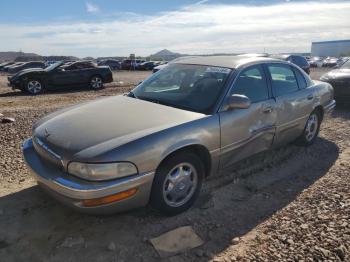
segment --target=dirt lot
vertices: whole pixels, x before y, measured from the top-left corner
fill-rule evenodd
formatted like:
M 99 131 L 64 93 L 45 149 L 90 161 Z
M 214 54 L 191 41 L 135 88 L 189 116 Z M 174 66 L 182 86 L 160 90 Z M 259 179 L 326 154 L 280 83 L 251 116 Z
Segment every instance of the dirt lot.
M 63 106 L 100 97 L 113 95 L 124 92 L 147 76 L 148 72 L 117 72 L 114 76 L 115 81 L 105 89 L 97 92 L 84 90 L 59 92 L 32 97 L 13 91 L 6 87 L 6 76 L 0 76 L 0 113 L 15 118 L 17 122 L 0 125 L 0 261 L 160 261 L 159 256 L 150 244 L 149 239 L 180 226 L 191 225 L 195 231 L 205 242 L 203 246 L 161 261 L 323 261 L 350 261 L 350 108 L 339 108 L 322 123 L 320 137 L 314 145 L 309 148 L 303 148 L 292 145 L 258 155 L 239 164 L 225 176 L 207 181 L 202 194 L 192 209 L 185 213 L 174 217 L 163 217 L 146 208 L 125 213 L 102 217 L 83 215 L 66 208 L 50 198 L 38 188 L 26 169 L 21 154 L 21 142 L 30 135 L 32 123 L 45 114 Z M 312 77 L 316 78 L 324 72 L 312 72 Z

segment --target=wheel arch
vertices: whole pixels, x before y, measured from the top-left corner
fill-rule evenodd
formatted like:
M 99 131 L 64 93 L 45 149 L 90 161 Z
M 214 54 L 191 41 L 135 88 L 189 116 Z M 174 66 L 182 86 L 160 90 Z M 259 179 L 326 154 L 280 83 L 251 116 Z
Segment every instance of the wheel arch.
M 202 162 L 204 166 L 205 170 L 205 177 L 207 177 L 210 175 L 212 166 L 212 158 L 208 149 L 204 146 L 200 144 L 188 144 L 190 145 L 185 145 L 181 147 L 175 149 L 167 153 L 160 162 L 156 169 L 158 169 L 165 161 L 171 157 L 176 154 L 181 154 L 181 152 L 191 152 L 198 156 Z
M 317 105 L 314 109 L 314 111 L 316 111 L 320 114 L 321 120 L 322 121 L 324 117 L 324 109 L 322 105 Z

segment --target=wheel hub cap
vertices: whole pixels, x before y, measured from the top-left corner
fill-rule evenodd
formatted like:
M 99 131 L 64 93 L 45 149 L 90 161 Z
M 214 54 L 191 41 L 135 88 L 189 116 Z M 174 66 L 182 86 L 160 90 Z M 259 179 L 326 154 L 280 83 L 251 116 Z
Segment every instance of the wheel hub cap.
M 40 92 L 42 87 L 41 88 L 41 83 L 37 81 L 31 81 L 29 82 L 28 83 L 27 88 L 30 93 L 35 94 L 39 93 Z
M 163 195 L 166 203 L 171 206 L 175 207 L 180 206 L 186 203 L 193 195 L 196 189 L 198 181 L 197 171 L 195 169 L 191 164 L 187 163 L 181 163 L 174 167 L 168 174 L 164 182 L 163 189 Z
M 305 137 L 307 141 L 311 141 L 315 136 L 317 131 L 318 123 L 318 118 L 316 114 L 312 114 L 309 118 L 306 125 L 305 133 Z

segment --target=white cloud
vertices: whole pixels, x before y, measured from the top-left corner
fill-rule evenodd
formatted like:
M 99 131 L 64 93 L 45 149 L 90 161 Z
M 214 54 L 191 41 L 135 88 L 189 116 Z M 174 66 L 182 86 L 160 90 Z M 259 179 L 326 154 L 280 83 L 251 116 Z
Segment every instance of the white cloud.
M 96 5 L 92 3 L 88 2 L 85 3 L 86 7 L 86 11 L 90 13 L 96 13 L 100 11 L 99 7 Z
M 97 20 L 90 22 L 62 22 L 58 24 L 38 25 L 0 25 L 0 35 L 5 36 L 0 43 L 0 50 L 20 50 L 35 52 L 45 55 L 54 54 L 62 54 L 82 56 L 95 56 L 126 55 L 133 53 L 140 55 L 147 55 L 165 48 L 178 52 L 196 54 L 227 52 L 263 52 L 264 48 L 268 52 L 302 52 L 310 50 L 311 41 L 350 39 L 349 20 L 350 2 L 292 2 L 266 6 L 249 6 L 229 4 L 216 4 L 204 3 L 187 6 L 176 11 L 166 12 L 150 16 L 136 15 L 115 16 L 106 20 Z

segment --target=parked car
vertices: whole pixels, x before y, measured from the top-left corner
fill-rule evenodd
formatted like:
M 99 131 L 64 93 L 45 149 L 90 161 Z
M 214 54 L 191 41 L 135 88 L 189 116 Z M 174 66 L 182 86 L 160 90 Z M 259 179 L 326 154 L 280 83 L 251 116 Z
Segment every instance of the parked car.
M 323 62 L 323 66 L 326 67 L 334 67 L 340 65 L 342 63 L 342 59 L 334 57 L 330 57 L 326 58 Z
M 144 60 L 136 59 L 135 60 L 131 59 L 126 59 L 122 61 L 121 65 L 121 69 L 128 70 L 137 70 L 139 65 L 144 62 L 145 62 Z
M 342 65 L 339 69 L 335 69 L 327 73 L 320 78 L 322 81 L 330 83 L 334 89 L 334 93 L 335 99 L 338 103 L 346 104 L 350 104 L 350 60 L 347 61 L 347 62 Z
M 152 73 L 155 73 L 164 68 L 168 65 L 166 64 L 160 64 L 162 65 L 157 65 L 159 66 L 154 67 L 152 71 L 154 72 Z
M 310 74 L 310 65 L 306 59 L 305 57 L 297 55 L 271 55 L 270 57 L 277 59 L 279 59 L 287 61 L 292 63 L 298 66 L 304 70 L 307 74 Z
M 138 67 L 139 70 L 153 70 L 154 68 L 155 66 L 156 68 L 156 63 L 151 61 L 147 61 L 147 62 L 140 63 Z
M 8 69 L 8 73 L 13 74 L 14 74 L 22 70 L 32 68 L 40 68 L 42 69 L 46 67 L 45 63 L 44 62 L 36 61 L 32 61 L 30 62 L 26 62 L 22 64 L 15 66 L 13 66 Z
M 3 67 L 3 71 L 6 72 L 8 72 L 10 68 L 22 65 L 26 62 L 16 62 L 11 64 L 10 64 Z
M 125 210 L 145 205 L 149 202 L 155 208 L 163 213 L 173 215 L 188 210 L 198 196 L 205 178 L 219 173 L 238 161 L 259 152 L 283 145 L 295 140 L 301 145 L 309 146 L 316 140 L 324 115 L 335 107 L 331 84 L 313 80 L 296 65 L 282 61 L 268 58 L 252 58 L 229 56 L 212 56 L 183 59 L 172 63 L 140 84 L 127 95 L 105 98 L 60 110 L 41 119 L 34 125 L 32 138 L 25 141 L 23 147 L 24 160 L 40 185 L 62 202 L 81 211 L 93 213 L 108 213 Z
M 74 62 L 70 63 L 58 62 L 44 69 L 33 68 L 22 71 L 12 76 L 8 77 L 9 85 L 14 89 L 19 89 L 34 95 L 38 94 L 46 90 L 54 90 L 60 88 L 83 86 L 89 85 L 93 89 L 97 90 L 102 88 L 104 83 L 113 82 L 112 73 L 109 67 L 98 66 L 91 62 L 82 61 L 80 62 Z
M 106 59 L 108 60 L 103 60 L 99 62 L 98 63 L 99 66 L 107 66 L 112 70 L 117 70 L 121 69 L 121 64 L 118 60 L 112 59 Z
M 4 67 L 13 65 L 15 63 L 13 62 L 4 62 L 0 64 L 0 71 L 4 71 Z
M 320 57 L 311 57 L 309 61 L 308 61 L 310 65 L 310 67 L 317 68 L 319 68 L 323 66 L 323 59 Z

